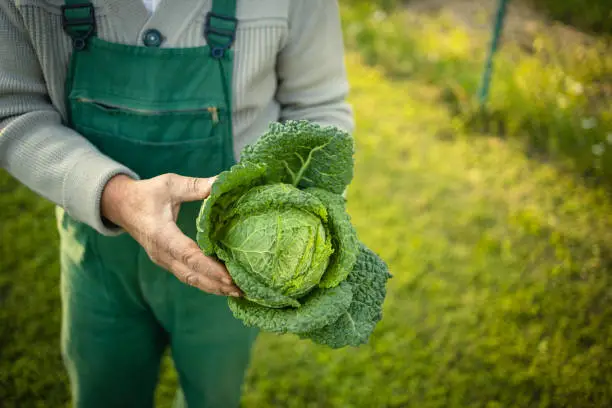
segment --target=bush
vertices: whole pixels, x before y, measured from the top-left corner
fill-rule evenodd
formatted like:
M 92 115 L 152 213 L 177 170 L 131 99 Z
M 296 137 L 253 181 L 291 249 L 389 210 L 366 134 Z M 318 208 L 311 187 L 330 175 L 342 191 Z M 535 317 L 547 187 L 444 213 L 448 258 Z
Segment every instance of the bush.
M 579 29 L 600 34 L 612 34 L 612 6 L 609 0 L 531 0 L 535 7 L 545 12 L 552 18 L 573 26 Z

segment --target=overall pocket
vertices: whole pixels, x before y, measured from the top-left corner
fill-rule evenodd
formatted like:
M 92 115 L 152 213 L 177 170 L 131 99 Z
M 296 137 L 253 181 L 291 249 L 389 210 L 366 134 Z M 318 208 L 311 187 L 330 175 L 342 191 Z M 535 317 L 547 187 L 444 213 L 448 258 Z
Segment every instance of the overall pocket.
M 72 126 L 98 148 L 102 153 L 127 166 L 144 178 L 149 178 L 166 173 L 177 173 L 185 176 L 202 177 L 209 177 L 223 171 L 225 165 L 224 150 L 225 142 L 230 138 L 227 113 L 224 107 L 220 104 L 211 103 L 182 109 L 145 109 L 113 104 L 103 100 L 76 99 L 71 101 Z

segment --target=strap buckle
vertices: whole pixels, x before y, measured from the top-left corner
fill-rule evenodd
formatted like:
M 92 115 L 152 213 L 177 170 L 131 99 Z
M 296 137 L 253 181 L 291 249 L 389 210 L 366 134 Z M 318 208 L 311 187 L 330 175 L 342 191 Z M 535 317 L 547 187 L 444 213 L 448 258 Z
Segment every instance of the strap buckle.
M 236 37 L 236 29 L 239 21 L 234 17 L 219 14 L 211 11 L 207 13 L 205 22 L 204 35 L 211 49 L 212 56 L 216 58 L 220 58 L 224 56 L 226 50 L 227 50 L 234 44 Z M 211 38 L 211 34 L 218 37 L 226 37 L 226 41 Z M 218 26 L 221 24 L 226 25 L 230 25 L 231 27 L 225 29 Z M 213 18 L 220 20 L 216 25 Z
M 73 40 L 73 45 L 77 50 L 81 50 L 85 48 L 87 39 L 95 32 L 96 28 L 95 10 L 91 3 L 80 3 L 76 4 L 65 4 L 61 6 L 62 16 L 62 26 L 64 30 Z M 86 14 L 80 11 L 86 8 Z

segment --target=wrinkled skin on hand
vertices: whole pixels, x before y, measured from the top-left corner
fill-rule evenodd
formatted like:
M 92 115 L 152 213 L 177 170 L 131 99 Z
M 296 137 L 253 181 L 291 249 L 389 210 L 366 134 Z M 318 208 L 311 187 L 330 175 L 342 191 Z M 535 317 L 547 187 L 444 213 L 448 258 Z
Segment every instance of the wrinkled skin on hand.
M 147 180 L 134 180 L 124 175 L 115 176 L 107 184 L 102 194 L 101 205 L 102 217 L 122 228 L 140 244 L 154 263 L 169 271 L 184 283 L 211 294 L 239 297 L 243 294 L 233 282 L 225 266 L 216 260 L 203 254 L 195 242 L 183 234 L 176 223 L 181 203 L 202 200 L 209 196 L 214 178 L 199 178 L 185 177 L 174 174 L 166 174 Z

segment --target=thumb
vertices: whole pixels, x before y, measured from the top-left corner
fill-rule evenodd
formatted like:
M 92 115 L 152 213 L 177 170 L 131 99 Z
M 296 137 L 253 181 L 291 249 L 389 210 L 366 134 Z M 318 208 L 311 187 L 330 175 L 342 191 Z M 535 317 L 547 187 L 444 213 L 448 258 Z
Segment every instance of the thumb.
M 171 191 L 174 198 L 182 202 L 195 201 L 203 200 L 209 196 L 212 185 L 217 177 L 205 178 L 187 177 L 178 175 L 174 175 L 171 184 Z

